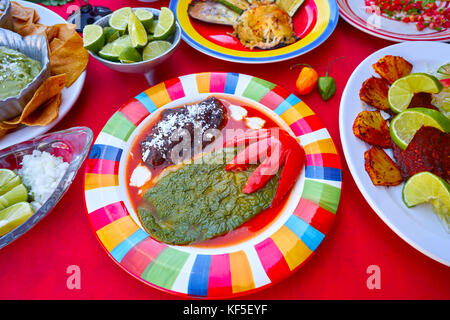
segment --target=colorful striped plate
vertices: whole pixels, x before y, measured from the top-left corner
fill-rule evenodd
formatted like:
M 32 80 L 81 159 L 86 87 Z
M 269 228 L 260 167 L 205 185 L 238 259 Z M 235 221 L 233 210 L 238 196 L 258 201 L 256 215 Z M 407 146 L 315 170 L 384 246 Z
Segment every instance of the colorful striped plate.
M 170 8 L 174 13 L 182 29 L 182 39 L 194 48 L 206 54 L 223 60 L 244 63 L 265 63 L 281 61 L 296 57 L 308 52 L 323 43 L 331 34 L 334 30 L 337 24 L 339 16 L 336 0 L 306 0 L 292 18 L 295 33 L 301 39 L 292 44 L 281 48 L 269 50 L 250 50 L 241 45 L 239 41 L 236 37 L 231 35 L 233 28 L 229 26 L 224 26 L 198 21 L 189 17 L 187 12 L 190 1 L 171 0 L 170 4 Z
M 341 182 L 341 163 L 332 139 L 320 120 L 308 106 L 298 98 L 281 87 L 261 79 L 237 73 L 199 73 L 176 78 L 157 84 L 133 98 L 113 115 L 99 134 L 87 160 L 85 175 L 85 199 L 88 217 L 98 239 L 111 257 L 125 270 L 143 282 L 159 289 L 178 295 L 207 298 L 223 298 L 247 294 L 266 287 L 289 276 L 307 260 L 320 244 L 333 223 L 340 198 Z M 167 245 L 154 240 L 143 229 L 129 200 L 125 185 L 124 168 L 127 155 L 134 139 L 143 127 L 154 118 L 154 112 L 159 108 L 173 107 L 200 100 L 214 93 L 238 98 L 260 107 L 290 128 L 291 133 L 297 136 L 307 155 L 307 163 L 281 213 L 268 224 L 263 231 L 237 244 L 217 247 L 179 246 Z
M 396 20 L 385 15 L 380 14 L 376 6 L 366 6 L 363 0 L 337 0 L 341 17 L 355 27 L 362 31 L 377 37 L 397 42 L 410 41 L 450 41 L 450 29 L 448 28 L 441 31 L 437 31 L 426 27 L 423 31 L 418 31 L 414 23 L 405 23 Z M 448 8 L 450 4 L 448 1 L 435 1 L 440 8 Z

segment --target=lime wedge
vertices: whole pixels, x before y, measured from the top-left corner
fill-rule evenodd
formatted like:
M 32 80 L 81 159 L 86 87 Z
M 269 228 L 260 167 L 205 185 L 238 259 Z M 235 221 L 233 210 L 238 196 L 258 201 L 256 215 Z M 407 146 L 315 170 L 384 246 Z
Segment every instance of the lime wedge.
M 96 53 L 101 50 L 105 43 L 105 37 L 102 26 L 96 25 L 90 24 L 92 25 L 86 25 L 83 30 L 83 46 L 88 50 L 92 52 Z
M 103 30 L 104 30 L 105 38 L 105 42 L 108 43 L 109 43 L 119 38 L 120 36 L 120 32 L 111 27 L 104 27 Z
M 119 58 L 120 62 L 125 63 L 132 63 L 142 61 L 142 57 L 138 50 L 136 48 L 132 47 L 127 47 L 120 53 Z
M 282 9 L 287 12 L 290 17 L 294 16 L 294 15 L 298 9 L 304 1 L 305 0 L 276 0 L 275 3 Z
M 143 61 L 150 60 L 161 55 L 165 52 L 171 47 L 171 43 L 166 41 L 152 41 L 144 48 L 143 53 Z
M 440 74 L 445 76 L 450 77 L 450 63 L 447 63 L 439 67 L 440 68 L 436 71 Z
M 127 29 L 128 21 L 129 16 L 132 11 L 133 10 L 129 7 L 125 7 L 120 9 L 113 12 L 109 20 L 109 26 L 117 30 L 123 35 Z
M 1 169 L 0 170 L 0 187 L 6 184 L 12 179 L 18 175 L 13 171 L 9 169 L 5 169 L 3 168 Z
M 153 21 L 147 30 L 148 33 L 150 34 L 154 34 L 156 27 L 157 23 L 158 25 L 158 20 L 153 20 Z
M 22 184 L 19 184 L 19 185 L 15 187 L 1 196 L 0 197 L 0 210 L 1 210 L 10 206 L 16 203 L 29 200 L 28 199 L 28 191 L 26 187 Z
M 432 104 L 438 108 L 446 117 L 450 119 L 450 87 L 445 87 L 440 93 L 433 95 L 432 102 Z
M 412 139 L 417 131 L 423 126 L 429 126 L 434 127 L 444 132 L 450 132 L 450 120 L 438 111 L 425 108 L 410 108 L 396 115 L 391 122 L 390 127 L 390 135 L 393 140 L 400 148 L 404 150 Z
M 167 39 L 170 35 L 172 35 L 175 29 L 175 17 L 171 10 L 170 9 L 166 7 L 162 7 L 154 33 L 154 39 L 157 40 L 163 40 Z
M 0 190 L 0 195 L 2 195 L 9 191 L 20 184 L 21 182 L 21 177 L 17 175 L 11 179 L 6 183 L 1 185 Z
M 152 12 L 148 10 L 142 9 L 137 9 L 135 12 L 135 14 L 139 20 L 143 25 L 146 30 L 149 31 L 149 30 L 153 24 L 153 19 L 154 17 Z
M 407 207 L 412 207 L 422 203 L 431 202 L 434 211 L 443 223 L 447 230 L 449 230 L 450 224 L 450 185 L 445 181 L 439 177 L 429 172 L 420 172 L 409 178 L 403 187 L 402 193 L 404 202 Z
M 423 73 L 413 73 L 397 80 L 393 83 L 389 89 L 388 94 L 388 99 L 390 107 L 394 112 L 398 113 L 408 108 L 409 105 L 415 93 L 421 92 L 432 93 L 438 93 L 442 90 L 443 86 L 437 78 L 431 75 Z
M 141 48 L 145 46 L 147 44 L 148 40 L 147 36 L 147 32 L 143 25 L 132 11 L 129 16 L 128 25 L 128 31 L 131 38 L 132 46 L 135 48 Z
M 28 202 L 20 202 L 0 211 L 0 236 L 4 235 L 17 227 L 27 220 L 34 212 L 31 206 Z
M 107 60 L 113 61 L 115 62 L 119 61 L 119 56 L 122 51 L 126 48 L 132 46 L 131 39 L 132 38 L 128 35 L 124 35 L 112 42 L 105 45 L 102 50 L 99 51 L 99 56 Z

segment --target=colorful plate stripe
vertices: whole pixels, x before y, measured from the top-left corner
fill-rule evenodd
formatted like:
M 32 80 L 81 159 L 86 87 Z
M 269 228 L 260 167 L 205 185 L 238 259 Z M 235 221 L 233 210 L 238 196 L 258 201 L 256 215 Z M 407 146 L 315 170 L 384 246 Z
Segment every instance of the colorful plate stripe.
M 336 0 L 313 0 L 318 10 L 318 18 L 316 23 L 311 30 L 306 36 L 292 44 L 281 48 L 262 51 L 248 51 L 234 50 L 214 43 L 208 40 L 198 33 L 193 26 L 188 16 L 187 11 L 190 1 L 172 0 L 169 7 L 174 13 L 181 27 L 183 40 L 196 49 L 206 54 L 223 60 L 244 63 L 265 63 L 281 61 L 293 58 L 301 55 L 315 48 L 325 41 L 333 32 L 338 22 L 339 14 Z
M 329 134 L 313 111 L 299 98 L 280 87 L 267 81 L 246 75 L 233 73 L 201 73 L 172 79 L 161 83 L 136 96 L 123 106 L 112 116 L 98 136 L 87 161 L 85 172 L 85 198 L 88 217 L 99 240 L 115 261 L 131 274 L 148 284 L 171 293 L 196 297 L 223 298 L 249 293 L 286 278 L 304 262 L 318 247 L 331 227 L 338 207 L 341 183 L 341 166 L 339 157 Z M 303 188 L 300 200 L 284 224 L 258 243 L 250 244 L 250 240 L 240 244 L 239 250 L 222 248 L 207 254 L 190 246 L 188 251 L 183 247 L 169 246 L 152 239 L 133 219 L 126 207 L 127 195 L 124 187 L 120 186 L 119 171 L 120 163 L 126 160 L 126 151 L 131 143 L 130 137 L 142 121 L 154 111 L 170 102 L 185 98 L 194 101 L 199 99 L 199 94 L 212 92 L 232 94 L 237 97 L 244 97 L 260 103 L 273 111 L 281 117 L 297 136 L 306 153 L 305 178 L 301 181 Z

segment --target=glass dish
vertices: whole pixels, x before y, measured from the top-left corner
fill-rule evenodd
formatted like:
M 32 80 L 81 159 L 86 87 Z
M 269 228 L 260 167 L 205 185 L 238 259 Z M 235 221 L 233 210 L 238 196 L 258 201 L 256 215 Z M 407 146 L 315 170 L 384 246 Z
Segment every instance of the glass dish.
M 18 169 L 24 155 L 31 154 L 33 150 L 46 151 L 53 155 L 62 157 L 65 162 L 69 162 L 69 165 L 57 187 L 49 198 L 31 217 L 18 227 L 3 236 L 0 237 L 0 249 L 9 244 L 24 234 L 33 227 L 55 207 L 58 202 L 68 189 L 87 155 L 93 140 L 93 134 L 90 128 L 84 127 L 75 127 L 65 130 L 46 134 L 24 142 L 15 145 L 0 151 L 0 168 Z

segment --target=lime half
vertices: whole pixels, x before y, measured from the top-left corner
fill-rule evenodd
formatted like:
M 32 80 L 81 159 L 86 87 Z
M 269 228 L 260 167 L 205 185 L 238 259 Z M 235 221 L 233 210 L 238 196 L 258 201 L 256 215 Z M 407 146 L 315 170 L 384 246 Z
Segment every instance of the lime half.
M 119 31 L 123 35 L 125 32 L 127 28 L 128 24 L 128 20 L 129 16 L 132 11 L 133 10 L 129 7 L 125 7 L 120 9 L 113 12 L 109 20 L 109 26 Z
M 31 206 L 28 202 L 20 202 L 0 211 L 0 236 L 4 235 L 17 227 L 27 220 L 34 212 Z
M 143 53 L 143 60 L 150 60 L 161 55 L 165 52 L 171 47 L 171 43 L 166 41 L 152 41 L 144 48 Z
M 422 203 L 431 202 L 434 212 L 438 215 L 448 231 L 450 224 L 450 186 L 446 181 L 435 175 L 429 172 L 420 172 L 409 178 L 403 187 L 402 193 L 404 202 L 407 207 L 412 207 Z
M 154 39 L 157 40 L 164 40 L 168 38 L 174 32 L 175 28 L 175 17 L 171 10 L 170 9 L 166 7 L 162 7 L 161 10 L 158 20 L 158 22 L 156 25 L 154 33 Z
M 450 120 L 438 111 L 425 108 L 410 108 L 396 115 L 391 122 L 390 127 L 390 135 L 393 140 L 403 151 L 411 141 L 417 131 L 423 126 L 427 126 L 434 127 L 444 132 L 450 132 Z
M 119 38 L 120 36 L 120 32 L 111 27 L 104 27 L 103 30 L 104 30 L 105 38 L 105 42 L 108 43 L 113 41 Z
M 131 12 L 129 16 L 128 25 L 128 31 L 131 38 L 132 46 L 135 48 L 140 48 L 144 47 L 147 43 L 148 41 L 147 32 L 143 25 L 133 12 Z
M 102 27 L 98 25 L 94 25 L 90 24 L 92 25 L 86 25 L 83 30 L 83 46 L 88 50 L 92 52 L 96 53 L 101 50 L 105 43 L 105 37 L 104 32 Z
M 125 63 L 133 63 L 137 62 L 142 61 L 142 57 L 138 50 L 136 48 L 132 47 L 127 47 L 120 53 L 119 58 L 120 62 Z
M 139 20 L 143 25 L 148 32 L 153 24 L 153 19 L 154 17 L 152 12 L 148 10 L 142 9 L 137 9 L 135 12 L 135 14 Z
M 19 184 L 19 185 L 13 188 L 12 189 L 1 196 L 0 197 L 0 210 L 1 210 L 10 206 L 16 203 L 26 201 L 28 200 L 28 191 L 26 187 L 22 184 Z
M 130 35 L 125 35 L 121 37 L 110 43 L 109 43 L 103 47 L 104 48 L 98 52 L 99 56 L 107 60 L 113 61 L 115 62 L 119 61 L 119 56 L 124 49 L 132 46 L 131 39 Z
M 394 112 L 398 113 L 408 108 L 409 105 L 415 93 L 421 92 L 432 93 L 438 93 L 442 90 L 443 86 L 437 78 L 431 75 L 423 73 L 413 73 L 397 80 L 393 83 L 389 89 L 388 94 L 388 99 L 390 107 Z

